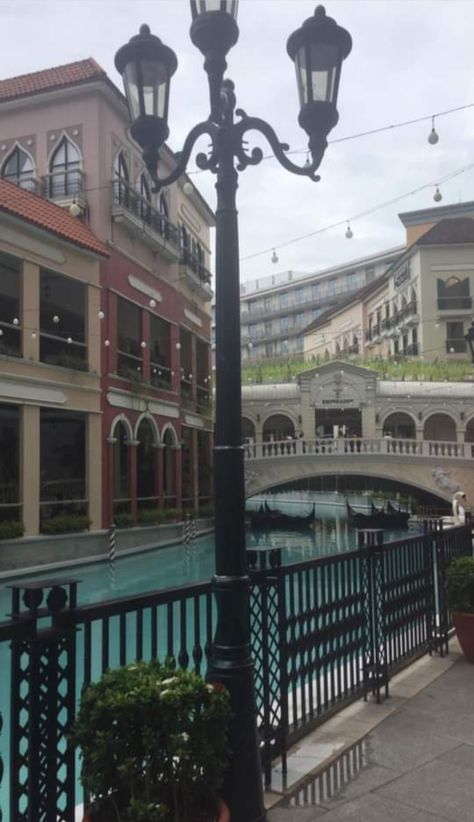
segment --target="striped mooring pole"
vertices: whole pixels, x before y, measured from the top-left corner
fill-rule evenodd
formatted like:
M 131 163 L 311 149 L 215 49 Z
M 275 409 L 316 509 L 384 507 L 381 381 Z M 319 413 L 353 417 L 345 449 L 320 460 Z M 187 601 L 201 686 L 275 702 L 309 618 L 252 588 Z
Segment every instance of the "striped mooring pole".
M 108 534 L 108 543 L 109 551 L 108 555 L 109 563 L 109 575 L 110 587 L 115 587 L 116 579 L 116 569 L 115 565 L 116 551 L 116 530 L 115 525 L 116 524 L 112 523 L 109 529 Z

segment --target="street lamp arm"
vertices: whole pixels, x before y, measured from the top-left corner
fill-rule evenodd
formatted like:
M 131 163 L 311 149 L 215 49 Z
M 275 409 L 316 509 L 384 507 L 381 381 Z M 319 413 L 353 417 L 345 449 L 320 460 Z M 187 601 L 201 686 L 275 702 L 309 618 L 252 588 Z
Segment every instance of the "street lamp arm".
M 259 131 L 268 141 L 275 157 L 285 169 L 295 174 L 308 177 L 315 182 L 320 181 L 320 176 L 315 173 L 320 163 L 320 157 L 316 162 L 313 158 L 312 163 L 299 166 L 288 159 L 286 153 L 289 149 L 289 145 L 281 142 L 273 128 L 261 118 L 248 116 L 243 109 L 236 109 L 236 115 L 242 119 L 234 124 L 236 149 L 235 153 L 239 161 L 238 169 L 243 170 L 249 165 L 257 165 L 263 158 L 263 153 L 260 148 L 254 148 L 249 155 L 245 151 L 243 147 L 243 137 L 249 131 Z
M 186 170 L 191 153 L 198 139 L 204 134 L 208 134 L 212 141 L 212 145 L 215 146 L 215 138 L 218 127 L 209 121 L 205 121 L 198 124 L 192 128 L 185 140 L 182 151 L 174 153 L 177 164 L 174 170 L 167 177 L 159 178 L 157 169 L 152 176 L 154 186 L 153 190 L 155 193 L 168 186 L 178 180 Z M 201 168 L 213 168 L 214 149 L 208 159 L 205 153 L 198 154 L 196 160 L 197 165 Z

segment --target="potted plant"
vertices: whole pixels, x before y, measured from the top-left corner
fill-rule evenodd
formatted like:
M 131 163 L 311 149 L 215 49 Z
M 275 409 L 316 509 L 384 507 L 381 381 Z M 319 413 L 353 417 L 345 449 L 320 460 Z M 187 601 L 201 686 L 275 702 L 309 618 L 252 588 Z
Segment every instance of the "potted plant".
M 451 611 L 454 625 L 460 644 L 466 658 L 469 662 L 474 663 L 474 557 L 460 557 L 452 561 L 447 570 L 447 597 L 448 607 Z
M 227 762 L 227 729 L 230 712 L 229 694 L 223 686 L 207 684 L 195 673 L 175 669 L 168 664 L 162 665 L 155 660 L 148 663 L 142 662 L 105 673 L 99 682 L 90 685 L 83 693 L 79 711 L 71 735 L 73 744 L 80 747 L 82 755 L 81 781 L 92 802 L 83 822 L 216 822 L 227 822 L 230 818 L 227 806 L 218 798 Z

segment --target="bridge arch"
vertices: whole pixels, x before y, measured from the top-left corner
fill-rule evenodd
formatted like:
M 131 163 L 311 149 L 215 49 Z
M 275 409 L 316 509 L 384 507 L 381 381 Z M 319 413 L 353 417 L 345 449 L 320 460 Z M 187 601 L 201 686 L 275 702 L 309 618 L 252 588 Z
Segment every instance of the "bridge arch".
M 272 413 L 263 421 L 262 434 L 263 441 L 268 441 L 272 440 L 279 441 L 287 439 L 288 437 L 295 438 L 295 424 L 290 415 L 281 413 Z
M 433 441 L 457 441 L 457 426 L 456 419 L 449 413 L 444 411 L 440 412 L 431 413 L 425 418 L 424 422 L 423 439 Z
M 395 438 L 400 439 L 416 439 L 416 423 L 414 415 L 404 411 L 389 411 L 385 416 L 383 420 L 383 429 L 382 436 L 390 435 Z

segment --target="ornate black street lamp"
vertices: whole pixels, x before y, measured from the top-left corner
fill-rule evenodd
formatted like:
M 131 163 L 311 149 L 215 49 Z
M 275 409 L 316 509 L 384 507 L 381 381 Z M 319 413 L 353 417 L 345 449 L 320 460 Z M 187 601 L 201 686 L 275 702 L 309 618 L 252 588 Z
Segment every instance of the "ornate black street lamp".
M 467 332 L 464 337 L 468 345 L 472 363 L 474 364 L 474 320 L 473 320 Z
M 191 0 L 192 22 L 190 37 L 204 55 L 210 93 L 210 118 L 191 129 L 173 171 L 165 179 L 158 176 L 159 153 L 169 133 L 167 121 L 170 80 L 178 64 L 175 55 L 143 24 L 138 35 L 116 53 L 115 65 L 122 74 L 132 122 L 131 133 L 142 149 L 143 157 L 157 191 L 177 180 L 184 172 L 197 139 L 206 134 L 212 143 L 208 154 L 198 153 L 195 160 L 200 169 L 206 169 L 217 175 L 216 244 L 216 429 L 214 454 L 216 566 L 213 587 L 217 605 L 217 624 L 208 674 L 209 680 L 222 682 L 230 691 L 234 715 L 231 730 L 232 759 L 225 792 L 233 822 L 258 822 L 265 819 L 258 747 L 253 670 L 249 643 L 248 582 L 244 522 L 244 454 L 241 435 L 240 324 L 238 228 L 236 201 L 238 172 L 264 159 L 260 148 L 247 151 L 244 136 L 253 129 L 265 135 L 276 158 L 286 170 L 318 182 L 317 170 L 327 145 L 327 136 L 338 120 L 336 105 L 342 61 L 351 52 L 351 36 L 326 15 L 322 5 L 288 40 L 288 53 L 295 63 L 301 104 L 299 123 L 308 134 L 312 162 L 300 167 L 287 158 L 288 145 L 281 143 L 271 125 L 236 108 L 233 82 L 224 78 L 227 52 L 238 41 L 237 0 Z

